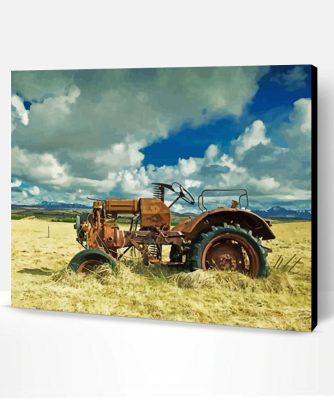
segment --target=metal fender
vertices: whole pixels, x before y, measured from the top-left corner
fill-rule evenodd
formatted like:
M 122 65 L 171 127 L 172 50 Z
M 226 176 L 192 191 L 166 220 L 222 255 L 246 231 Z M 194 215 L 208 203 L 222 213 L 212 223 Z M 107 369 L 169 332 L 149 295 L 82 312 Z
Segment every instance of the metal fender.
M 264 240 L 274 239 L 275 236 L 268 222 L 256 214 L 248 210 L 232 208 L 218 208 L 214 210 L 204 212 L 194 218 L 186 220 L 175 226 L 173 230 L 181 231 L 184 235 L 186 239 L 191 240 L 195 239 L 200 234 L 209 230 L 211 226 L 220 226 L 226 223 L 233 225 L 240 225 L 241 227 L 252 231 L 253 235 Z

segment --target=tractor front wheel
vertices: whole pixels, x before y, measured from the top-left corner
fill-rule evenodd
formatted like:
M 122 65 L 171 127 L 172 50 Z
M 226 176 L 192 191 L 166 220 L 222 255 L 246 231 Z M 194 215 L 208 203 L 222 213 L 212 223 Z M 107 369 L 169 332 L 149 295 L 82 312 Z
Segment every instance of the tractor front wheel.
M 246 230 L 237 225 L 224 224 L 224 226 L 212 227 L 210 231 L 201 234 L 199 238 L 194 244 L 190 252 L 189 263 L 192 270 L 196 270 L 200 269 L 205 270 L 211 269 L 224 270 L 232 270 L 241 272 L 252 277 L 260 276 L 265 277 L 268 275 L 267 252 L 265 248 L 261 246 L 259 239 L 253 236 L 251 231 Z
M 96 249 L 85 249 L 75 255 L 71 260 L 68 266 L 71 270 L 78 273 L 81 272 L 90 272 L 94 270 L 99 266 L 104 264 L 108 264 L 113 270 L 116 266 L 116 263 L 113 257 L 106 253 L 100 250 Z

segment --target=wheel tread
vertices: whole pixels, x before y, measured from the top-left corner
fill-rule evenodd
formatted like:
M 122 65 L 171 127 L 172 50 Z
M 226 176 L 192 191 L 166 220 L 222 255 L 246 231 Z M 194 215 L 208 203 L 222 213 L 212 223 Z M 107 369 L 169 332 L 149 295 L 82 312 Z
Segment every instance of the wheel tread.
M 240 235 L 247 239 L 257 252 L 260 260 L 260 266 L 259 271 L 257 276 L 264 277 L 268 277 L 268 269 L 267 256 L 268 252 L 261 245 L 261 239 L 254 236 L 252 230 L 248 230 L 240 226 L 240 224 L 234 224 L 234 225 L 224 222 L 223 226 L 212 226 L 210 231 L 200 234 L 198 239 L 193 246 L 189 258 L 189 264 L 191 269 L 194 270 L 202 269 L 201 262 L 200 260 L 202 252 L 205 247 L 213 238 L 219 234 L 226 232 L 231 233 L 235 233 Z

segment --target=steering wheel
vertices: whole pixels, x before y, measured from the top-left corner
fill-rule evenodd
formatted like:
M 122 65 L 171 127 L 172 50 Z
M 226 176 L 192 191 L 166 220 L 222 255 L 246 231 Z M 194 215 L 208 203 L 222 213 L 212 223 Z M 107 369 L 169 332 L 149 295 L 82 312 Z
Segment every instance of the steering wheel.
M 195 202 L 194 198 L 190 192 L 179 183 L 178 182 L 174 182 L 172 185 L 173 190 L 179 195 L 179 197 L 187 203 L 191 205 L 195 204 Z M 175 190 L 175 185 L 178 188 L 176 189 Z

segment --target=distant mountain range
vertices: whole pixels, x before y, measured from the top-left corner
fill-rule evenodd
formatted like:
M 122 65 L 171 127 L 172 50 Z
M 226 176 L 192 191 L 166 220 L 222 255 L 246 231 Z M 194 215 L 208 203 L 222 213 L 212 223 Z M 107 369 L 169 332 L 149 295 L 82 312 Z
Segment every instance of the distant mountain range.
M 254 209 L 250 210 L 255 213 L 264 218 L 269 218 L 278 219 L 282 218 L 291 219 L 305 219 L 309 220 L 313 217 L 310 210 L 290 210 L 280 206 L 274 206 L 267 210 Z M 187 216 L 192 217 L 198 215 L 198 213 L 177 213 L 173 212 L 174 215 L 179 216 Z
M 274 206 L 267 210 L 255 210 L 257 209 L 251 210 L 255 213 L 261 216 L 261 217 L 274 218 L 281 218 L 302 219 L 306 219 L 310 220 L 312 217 L 311 211 L 309 210 L 289 210 L 283 207 L 279 206 Z
M 280 206 L 274 206 L 267 210 L 253 209 L 252 211 L 262 217 L 267 218 L 280 218 L 301 219 L 305 219 L 310 220 L 312 216 L 310 210 L 290 210 Z M 36 205 L 12 205 L 12 209 L 19 208 L 33 208 L 56 209 L 89 209 L 92 207 L 77 203 L 51 202 L 47 201 L 43 201 Z M 189 216 L 190 218 L 199 214 L 189 212 L 183 213 L 174 212 L 173 214 L 180 217 Z
M 33 205 L 15 205 L 17 204 L 12 205 L 12 208 L 36 208 L 55 209 L 88 209 L 92 208 L 89 206 L 77 203 L 72 203 L 56 202 L 42 201 L 41 203 Z

